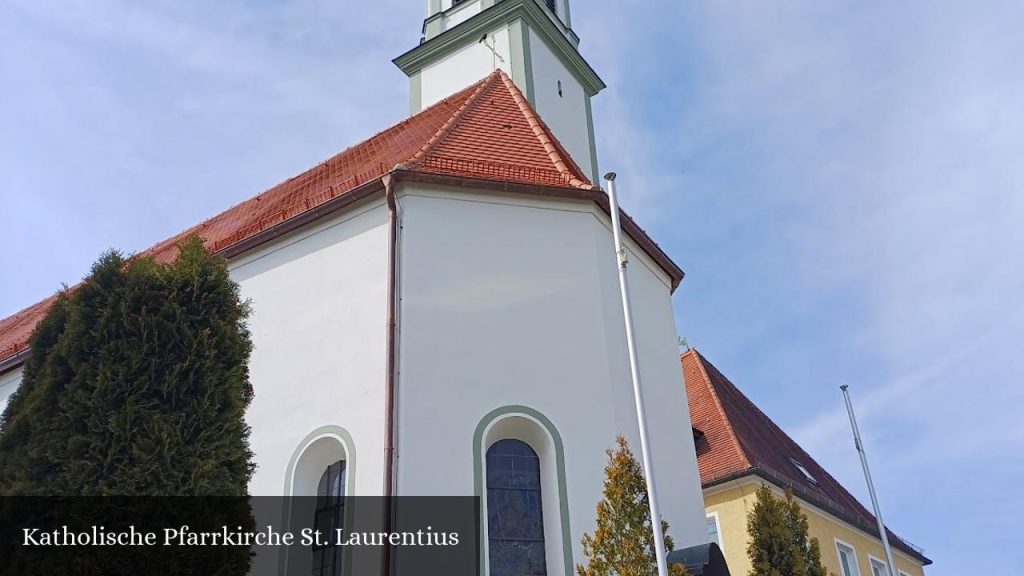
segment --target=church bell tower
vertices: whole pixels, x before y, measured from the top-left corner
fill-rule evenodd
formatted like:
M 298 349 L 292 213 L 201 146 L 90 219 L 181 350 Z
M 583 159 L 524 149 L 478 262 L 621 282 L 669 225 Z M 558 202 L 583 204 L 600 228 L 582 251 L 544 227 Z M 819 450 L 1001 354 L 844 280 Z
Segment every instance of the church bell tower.
M 498 68 L 505 70 L 580 168 L 597 183 L 599 175 L 592 117 L 591 98 L 605 88 L 605 84 L 578 51 L 579 38 L 571 28 L 569 0 L 427 0 L 427 13 L 420 44 L 393 61 L 410 79 L 410 109 L 413 114 L 480 80 Z

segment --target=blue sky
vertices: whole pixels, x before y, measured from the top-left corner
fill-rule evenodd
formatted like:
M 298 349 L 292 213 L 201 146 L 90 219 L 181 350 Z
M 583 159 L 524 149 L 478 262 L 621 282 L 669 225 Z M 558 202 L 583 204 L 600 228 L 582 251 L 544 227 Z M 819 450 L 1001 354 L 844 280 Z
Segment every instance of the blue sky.
M 865 502 L 867 498 L 837 386 L 851 384 L 888 523 L 936 560 L 929 575 L 1018 573 L 1024 561 L 1019 520 L 1024 514 L 1024 391 L 1021 360 L 1024 340 L 1024 160 L 1023 3 L 1010 1 L 794 2 L 576 0 L 572 16 L 585 55 L 610 86 L 594 102 L 601 166 L 619 171 L 623 204 L 689 273 L 676 296 L 678 330 Z M 0 12 L 0 221 L 6 253 L 0 316 L 6 316 L 80 278 L 103 249 L 139 250 L 268 187 L 403 118 L 407 105 L 407 83 L 390 59 L 416 44 L 423 14 L 421 0 L 382 0 L 357 8 L 345 0 L 248 1 L 2 0 Z

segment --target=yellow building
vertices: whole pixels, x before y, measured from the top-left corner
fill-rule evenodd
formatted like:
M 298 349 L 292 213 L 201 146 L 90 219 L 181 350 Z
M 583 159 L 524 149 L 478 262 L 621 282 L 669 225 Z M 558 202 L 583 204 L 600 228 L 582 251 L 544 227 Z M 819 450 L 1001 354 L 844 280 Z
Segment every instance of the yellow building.
M 886 576 L 886 558 L 874 516 L 698 352 L 690 349 L 681 359 L 686 386 L 705 502 L 709 540 L 719 543 L 733 576 L 747 576 L 752 566 L 746 552 L 749 539 L 747 532 L 747 514 L 755 505 L 757 489 L 765 483 L 780 495 L 791 487 L 808 518 L 811 535 L 820 541 L 823 562 L 829 572 L 838 576 Z M 921 550 L 888 532 L 896 564 L 895 576 L 924 576 L 924 567 L 932 563 Z

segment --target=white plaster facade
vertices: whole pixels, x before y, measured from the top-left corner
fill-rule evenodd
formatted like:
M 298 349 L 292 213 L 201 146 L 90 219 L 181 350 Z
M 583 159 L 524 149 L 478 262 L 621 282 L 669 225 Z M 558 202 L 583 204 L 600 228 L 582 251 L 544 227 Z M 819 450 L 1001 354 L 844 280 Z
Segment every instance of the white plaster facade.
M 594 506 L 601 497 L 606 450 L 620 433 L 640 452 L 609 219 L 594 203 L 400 183 L 397 191 L 401 228 L 399 247 L 399 371 L 396 400 L 396 495 L 473 495 L 483 455 L 474 453 L 474 435 L 488 413 L 509 406 L 524 406 L 548 418 L 564 446 L 565 494 L 559 491 L 550 435 L 531 432 L 520 436 L 542 456 L 549 575 L 565 574 L 561 559 L 563 520 L 573 561 L 580 560 L 580 536 L 594 529 Z M 340 427 L 350 435 L 340 442 L 354 464 L 349 470 L 353 495 L 379 495 L 383 491 L 386 339 L 387 210 L 380 199 L 231 261 L 231 273 L 253 305 L 251 377 L 256 396 L 248 415 L 258 467 L 251 486 L 252 494 L 279 494 L 291 482 L 291 494 L 308 493 L 298 469 L 329 465 L 305 460 L 309 436 L 327 427 Z M 630 276 L 641 365 L 663 512 L 680 546 L 704 541 L 704 509 L 676 343 L 670 278 L 642 251 L 630 241 Z M 503 436 L 487 435 L 483 449 Z M 566 498 L 567 519 L 560 514 L 561 498 Z
M 467 193 L 459 190 L 420 186 L 404 189 L 402 199 L 402 293 L 398 433 L 398 494 L 472 494 L 474 454 L 467 451 L 474 430 L 489 411 L 505 406 L 527 406 L 549 418 L 564 441 L 571 545 L 578 560 L 580 535 L 594 528 L 594 505 L 600 500 L 606 451 L 620 434 L 627 437 L 639 457 L 639 438 L 629 372 L 610 221 L 593 203 Z M 679 364 L 669 278 L 641 251 L 630 242 L 630 276 L 641 365 L 664 515 L 680 544 L 704 542 L 704 513 L 689 417 Z
M 288 465 L 307 435 L 326 426 L 341 426 L 357 445 L 345 449 L 357 451 L 357 473 L 353 489 L 357 494 L 380 495 L 383 483 L 383 410 L 384 402 L 387 278 L 388 212 L 381 200 L 327 220 L 231 261 L 231 277 L 240 284 L 242 296 L 252 301 L 253 313 L 249 323 L 254 346 L 249 368 L 255 396 L 247 417 L 252 427 L 251 442 L 258 466 L 250 488 L 254 495 L 281 495 L 286 486 Z M 316 487 L 294 486 L 292 492 L 299 495 Z

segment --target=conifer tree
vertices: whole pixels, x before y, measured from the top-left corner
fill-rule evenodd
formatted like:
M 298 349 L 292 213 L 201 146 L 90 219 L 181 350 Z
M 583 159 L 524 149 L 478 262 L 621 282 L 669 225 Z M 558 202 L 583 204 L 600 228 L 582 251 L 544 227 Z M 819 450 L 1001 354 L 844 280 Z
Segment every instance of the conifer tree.
M 587 559 L 587 565 L 577 564 L 576 571 L 578 576 L 657 576 L 657 567 L 647 488 L 641 466 L 632 453 L 625 438 L 620 435 L 617 439 L 617 449 L 607 451 L 608 463 L 605 468 L 606 477 L 603 492 L 603 500 L 597 504 L 597 526 L 593 536 L 585 533 L 582 539 L 583 552 Z M 674 542 L 667 533 L 669 525 L 662 519 L 666 550 L 671 552 L 674 548 Z M 669 567 L 672 576 L 686 576 L 686 569 L 677 563 Z
M 178 259 L 167 265 L 146 257 L 127 260 L 115 251 L 103 255 L 82 285 L 60 295 L 32 336 L 22 383 L 4 412 L 0 432 L 0 495 L 89 495 L 245 496 L 253 469 L 244 414 L 252 398 L 247 365 L 252 344 L 245 323 L 249 311 L 222 260 L 209 255 L 198 238 L 181 245 Z
M 817 538 L 810 538 L 808 521 L 795 498 L 791 489 L 787 489 L 784 499 L 775 497 L 768 485 L 763 485 L 758 491 L 755 505 L 748 515 L 747 525 L 750 538 L 747 551 L 753 565 L 748 576 L 828 576 L 827 572 L 821 562 L 820 546 Z

